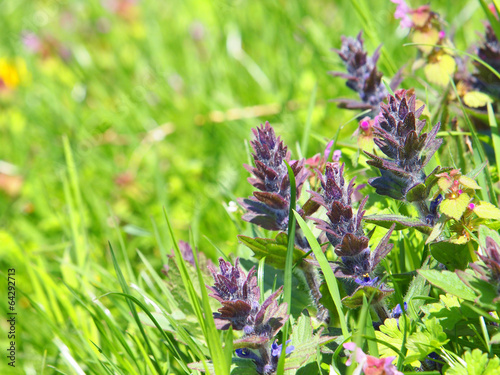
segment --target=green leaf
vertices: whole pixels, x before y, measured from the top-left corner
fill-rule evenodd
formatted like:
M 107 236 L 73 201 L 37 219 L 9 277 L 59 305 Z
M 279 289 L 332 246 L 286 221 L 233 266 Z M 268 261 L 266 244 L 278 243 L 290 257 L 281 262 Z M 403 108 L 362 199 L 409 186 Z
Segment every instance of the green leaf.
M 437 287 L 447 292 L 465 300 L 471 301 L 475 300 L 477 296 L 471 288 L 464 284 L 460 278 L 454 273 L 449 271 L 425 270 L 418 270 L 419 275 L 420 274 L 432 284 Z
M 448 375 L 500 375 L 500 361 L 498 357 L 495 357 L 491 359 L 488 359 L 488 355 L 486 353 L 482 353 L 479 349 L 475 349 L 471 352 L 466 352 L 463 357 L 465 361 L 465 367 L 461 362 L 457 363 L 455 367 L 450 368 L 446 373 Z
M 491 337 L 489 345 L 496 345 L 500 344 L 500 332 L 497 332 Z
M 481 189 L 479 185 L 476 182 L 476 181 L 471 178 L 464 175 L 461 175 L 459 179 L 460 184 L 461 184 L 466 187 L 476 190 Z
M 384 324 L 379 327 L 379 331 L 374 332 L 378 341 L 378 350 L 381 357 L 389 357 L 394 356 L 398 357 L 403 349 L 404 333 L 402 329 L 403 324 L 406 324 L 406 332 L 409 332 L 409 319 L 395 319 L 391 318 L 384 321 Z M 418 352 L 408 351 L 407 350 L 405 358 L 418 356 Z M 411 364 L 416 367 L 421 366 L 419 362 L 412 359 L 413 363 Z
M 449 222 L 449 218 L 445 215 L 441 215 L 439 219 L 435 224 L 425 243 L 426 244 L 432 243 L 435 240 L 439 237 L 445 228 L 445 225 L 448 220 Z
M 426 281 L 424 277 L 419 274 L 417 274 L 413 279 L 410 284 L 407 292 L 405 296 L 404 300 L 408 305 L 408 310 L 409 314 L 414 320 L 418 320 L 420 308 L 424 303 L 423 299 L 417 297 L 428 297 L 430 290 L 430 285 Z M 428 266 L 425 264 L 423 268 Z
M 428 356 L 431 353 L 447 343 L 449 340 L 444 332 L 439 320 L 434 318 L 424 320 L 424 328 L 413 334 L 408 338 L 407 348 L 409 353 L 413 352 L 418 353 L 413 356 L 407 355 L 405 362 L 409 363 L 415 360 L 421 360 Z
M 475 214 L 481 218 L 485 219 L 496 220 L 500 220 L 500 209 L 499 209 L 492 204 L 487 202 L 481 201 L 473 210 Z
M 440 212 L 456 220 L 460 219 L 467 208 L 470 201 L 470 196 L 466 193 L 462 193 L 455 199 L 444 199 L 439 206 Z
M 406 346 L 406 353 L 404 363 L 409 364 L 416 367 L 420 367 L 420 361 L 426 358 L 428 354 L 438 349 L 449 341 L 440 324 L 441 323 L 435 318 L 424 320 L 424 324 L 419 326 L 417 331 L 407 337 Z M 396 348 L 402 348 L 403 344 L 404 334 L 402 327 L 405 321 L 407 325 L 406 331 L 409 332 L 409 320 L 399 319 L 386 319 L 384 325 L 380 326 L 380 331 L 375 332 L 377 339 L 381 340 L 383 343 L 379 342 L 380 357 L 399 356 L 392 348 L 382 344 L 387 343 Z
M 399 231 L 408 228 L 416 228 L 430 233 L 430 229 L 426 223 L 417 218 L 412 217 L 408 217 L 403 215 L 381 214 L 383 215 L 370 215 L 363 217 L 364 221 L 370 223 L 378 225 L 385 228 L 390 228 L 394 222 L 396 225 L 394 230 Z
M 470 262 L 472 262 L 467 244 L 459 245 L 455 244 L 445 241 L 440 241 L 442 242 L 431 243 L 431 254 L 436 260 L 445 265 L 448 270 L 453 271 L 456 269 L 465 269 Z
M 274 239 L 260 238 L 253 238 L 241 235 L 237 236 L 239 240 L 254 252 L 254 256 L 258 259 L 266 258 L 266 264 L 278 269 L 284 269 L 285 266 L 288 242 L 288 237 L 286 233 L 281 232 Z M 295 263 L 304 257 L 305 253 L 299 248 L 295 247 L 293 253 L 293 262 Z
M 421 201 L 425 200 L 428 197 L 426 185 L 422 183 L 420 183 L 409 190 L 406 194 L 406 199 L 408 202 Z
M 498 244 L 500 244 L 500 236 L 499 232 L 491 229 L 484 225 L 479 226 L 479 243 L 482 249 L 486 249 L 486 237 L 490 237 Z
M 440 300 L 439 302 L 427 305 L 424 309 L 427 316 L 431 318 L 435 318 L 439 320 L 441 325 L 444 329 L 449 331 L 457 329 L 459 322 L 463 322 L 467 320 L 467 319 L 462 312 L 460 301 L 457 297 L 447 293 L 444 295 L 440 295 Z
M 498 294 L 497 287 L 491 283 L 485 280 L 477 278 L 474 274 L 470 273 L 473 271 L 466 271 L 456 270 L 457 274 L 462 281 L 468 286 L 474 290 L 479 296 L 475 300 L 475 302 L 481 305 L 488 310 L 495 310 L 500 307 L 500 304 L 498 300 L 496 300 L 500 298 Z
M 440 177 L 437 182 L 438 185 L 441 190 L 441 191 L 445 191 L 449 189 L 452 185 L 452 181 L 449 178 L 445 177 Z
M 319 346 L 320 346 L 335 340 L 335 337 L 329 336 L 321 336 L 320 333 L 314 334 L 314 332 L 310 317 L 303 314 L 298 318 L 291 335 L 291 343 L 295 348 L 285 361 L 285 369 L 287 370 L 296 369 L 310 362 L 316 361 Z
M 483 170 L 487 165 L 488 163 L 485 161 L 466 174 L 466 176 L 471 178 L 476 179 Z
M 367 301 L 371 301 L 371 304 L 375 304 L 379 302 L 384 298 L 393 293 L 393 290 L 381 290 L 377 288 L 370 286 L 362 286 L 357 288 L 355 292 L 350 296 L 344 297 L 341 302 L 347 307 L 351 308 L 355 308 L 359 307 L 363 305 L 363 297 L 366 297 Z
M 330 265 L 317 240 L 305 222 L 297 212 L 294 211 L 295 217 L 308 241 L 317 260 L 321 268 L 330 293 L 335 304 L 339 318 L 343 336 L 348 337 L 349 333 L 346 322 L 345 316 L 342 310 L 342 304 L 340 298 L 340 294 L 337 282 Z

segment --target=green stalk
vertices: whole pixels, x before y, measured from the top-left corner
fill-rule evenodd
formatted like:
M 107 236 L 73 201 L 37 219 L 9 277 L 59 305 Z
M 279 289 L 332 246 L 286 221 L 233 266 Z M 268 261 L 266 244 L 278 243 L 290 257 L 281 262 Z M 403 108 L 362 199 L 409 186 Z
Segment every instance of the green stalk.
M 287 314 L 290 315 L 291 307 L 292 278 L 293 262 L 293 254 L 295 242 L 295 233 L 296 221 L 294 218 L 294 209 L 296 206 L 296 189 L 295 176 L 292 169 L 286 160 L 284 161 L 287 167 L 290 186 L 290 203 L 288 229 L 288 246 L 285 264 L 283 301 L 287 304 Z M 277 369 L 277 375 L 284 375 L 285 356 L 286 358 L 286 347 L 285 343 L 288 337 L 289 322 L 286 322 L 282 330 L 283 333 L 282 338 L 282 349 Z

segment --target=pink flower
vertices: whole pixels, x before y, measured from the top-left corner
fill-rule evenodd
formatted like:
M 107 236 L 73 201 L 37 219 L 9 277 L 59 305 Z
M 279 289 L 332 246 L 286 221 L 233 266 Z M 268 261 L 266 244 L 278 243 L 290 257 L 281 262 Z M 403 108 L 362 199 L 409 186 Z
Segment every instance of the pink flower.
M 413 26 L 413 22 L 409 14 L 411 13 L 411 8 L 406 4 L 405 0 L 391 0 L 391 2 L 397 4 L 397 7 L 394 16 L 396 19 L 400 19 L 400 27 L 403 28 L 410 28 Z
M 332 161 L 337 162 L 340 160 L 342 153 L 340 150 L 335 150 L 332 157 Z
M 326 149 L 325 147 L 324 156 L 325 161 L 327 161 L 331 152 L 331 149 L 334 143 L 334 141 L 333 140 L 328 143 Z
M 470 203 L 468 206 L 469 210 L 474 210 L 476 206 L 474 203 Z
M 403 375 L 403 373 L 397 370 L 397 369 L 392 363 L 395 357 L 378 358 L 366 354 L 354 343 L 350 342 L 343 345 L 345 349 L 351 352 L 355 351 L 355 361 L 359 364 L 354 373 L 356 374 L 360 374 L 362 370 L 365 375 Z M 352 363 L 352 353 L 349 353 L 349 358 L 347 362 L 346 361 L 346 366 L 350 366 Z
M 367 132 L 371 127 L 369 120 L 366 118 L 360 121 L 360 128 L 365 132 Z
M 29 51 L 33 53 L 37 53 L 41 51 L 42 47 L 42 43 L 40 39 L 36 34 L 32 32 L 27 31 L 22 33 L 22 40 L 24 45 Z
M 440 39 L 444 39 L 446 35 L 446 32 L 442 30 L 440 30 L 438 35 Z

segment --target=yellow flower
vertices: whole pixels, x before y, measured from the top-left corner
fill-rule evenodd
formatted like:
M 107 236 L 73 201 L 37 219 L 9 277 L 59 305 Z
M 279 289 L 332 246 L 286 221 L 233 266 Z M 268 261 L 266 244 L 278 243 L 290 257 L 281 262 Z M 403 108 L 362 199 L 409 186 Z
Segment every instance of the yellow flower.
M 28 75 L 26 66 L 25 61 L 19 58 L 12 59 L 0 58 L 0 90 L 2 86 L 10 90 L 14 89 L 22 83 Z

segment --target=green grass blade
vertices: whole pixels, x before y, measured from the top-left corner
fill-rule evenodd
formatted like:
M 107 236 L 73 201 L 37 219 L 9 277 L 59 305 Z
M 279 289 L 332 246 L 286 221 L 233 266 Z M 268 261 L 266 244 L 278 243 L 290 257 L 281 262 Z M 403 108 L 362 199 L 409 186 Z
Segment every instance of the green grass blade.
M 116 295 L 121 296 L 126 298 L 127 302 L 133 306 L 136 305 L 140 307 L 141 309 L 155 325 L 158 331 L 162 333 L 163 337 L 166 341 L 171 343 L 171 341 L 163 330 L 161 326 L 145 305 L 135 297 L 131 294 L 119 292 L 110 292 L 100 297 L 112 295 Z M 178 360 L 178 362 L 188 374 L 192 371 L 187 368 L 182 360 Z M 174 349 L 173 353 L 177 352 L 174 345 L 170 345 Z M 146 343 L 149 347 L 149 340 L 145 340 Z M 136 312 L 135 306 L 134 309 Z M 142 322 L 141 325 L 142 328 Z
M 450 76 L 450 82 L 453 88 L 459 102 L 466 123 L 472 136 L 473 143 L 476 151 L 474 154 L 474 163 L 476 167 L 481 164 L 488 160 L 485 154 L 482 146 L 475 129 L 468 116 L 464 106 L 458 94 L 457 89 L 454 82 Z M 478 181 L 481 188 L 480 194 L 482 194 L 483 199 L 497 206 L 498 206 L 497 199 L 494 193 L 494 188 L 490 170 L 489 170 L 488 165 L 484 170 L 484 175 L 478 175 Z
M 202 292 L 202 302 L 195 290 L 186 267 L 185 261 L 183 258 L 174 235 L 166 210 L 164 208 L 164 214 L 172 241 L 174 246 L 175 261 L 180 272 L 183 283 L 189 299 L 197 318 L 209 348 L 215 368 L 216 374 L 229 375 L 229 366 L 226 366 L 226 358 L 222 350 L 219 332 L 215 329 L 215 325 L 210 307 L 208 301 L 208 296 L 198 266 L 197 268 L 199 280 Z
M 160 367 L 155 354 L 151 345 L 148 337 L 145 332 L 142 322 L 141 322 L 136 309 L 134 305 L 131 301 L 127 300 L 128 305 L 131 313 L 142 335 L 150 354 L 152 355 L 154 360 L 153 363 L 154 367 L 158 374 L 162 374 Z M 121 270 L 119 266 L 111 243 L 109 243 L 110 252 L 112 257 L 113 265 L 120 285 L 122 289 L 124 294 L 131 296 L 130 290 Z
M 488 20 L 496 35 L 496 37 L 500 39 L 500 22 L 496 19 L 495 15 L 491 12 L 486 1 L 484 0 L 478 0 Z M 495 7 L 496 9 L 496 5 L 495 3 Z
M 500 132 L 491 103 L 488 103 L 487 105 L 489 124 L 490 124 L 492 141 L 493 145 L 496 162 L 497 170 L 497 174 L 500 179 Z
M 263 304 L 264 300 L 264 291 L 265 293 L 264 284 L 264 269 L 266 257 L 264 256 L 259 262 L 257 276 L 258 284 L 260 291 L 260 296 L 259 303 Z
M 75 200 L 75 205 L 78 212 L 78 222 L 75 215 L 72 215 L 72 230 L 74 238 L 75 246 L 74 250 L 76 263 L 79 267 L 83 267 L 86 257 L 87 252 L 86 249 L 86 241 L 84 227 L 85 229 L 85 216 L 84 214 L 82 197 L 76 167 L 68 138 L 64 135 L 63 140 L 63 144 L 69 180 L 69 186 L 72 190 L 72 194 Z M 77 229 L 78 225 L 80 230 Z
M 223 350 L 222 346 L 220 334 L 215 325 L 211 307 L 210 307 L 208 294 L 198 262 L 198 255 L 196 252 L 196 244 L 193 248 L 197 274 L 202 298 L 202 304 L 206 327 L 206 338 L 214 366 L 215 373 L 218 375 L 229 375 L 233 350 L 232 349 L 232 345 L 233 339 L 232 330 L 226 331 L 224 341 L 225 347 Z M 176 244 L 175 239 L 174 242 Z
M 378 346 L 374 340 L 376 337 L 370 312 L 370 306 L 367 301 L 365 295 L 363 298 L 363 310 L 366 310 L 364 321 L 366 322 L 363 328 L 368 342 L 368 347 L 370 355 L 377 357 L 379 357 Z
M 289 211 L 288 234 L 288 244 L 284 274 L 284 295 L 283 302 L 287 303 L 287 313 L 290 314 L 291 308 L 292 278 L 293 264 L 293 254 L 295 243 L 295 233 L 296 221 L 294 218 L 294 209 L 296 206 L 296 189 L 295 176 L 292 169 L 289 164 L 285 161 L 287 167 L 290 184 L 290 206 Z M 277 369 L 277 375 L 284 375 L 284 370 L 286 345 L 282 345 L 282 350 Z M 287 340 L 289 324 L 287 321 L 282 330 L 283 333 L 282 338 L 283 343 Z
M 294 211 L 295 217 L 308 241 L 312 249 L 315 256 L 319 263 L 329 290 L 336 307 L 337 312 L 339 316 L 343 337 L 348 337 L 349 333 L 346 322 L 346 319 L 342 309 L 342 304 L 340 296 L 340 293 L 336 279 L 328 261 L 319 244 L 312 232 L 305 222 L 296 211 Z

